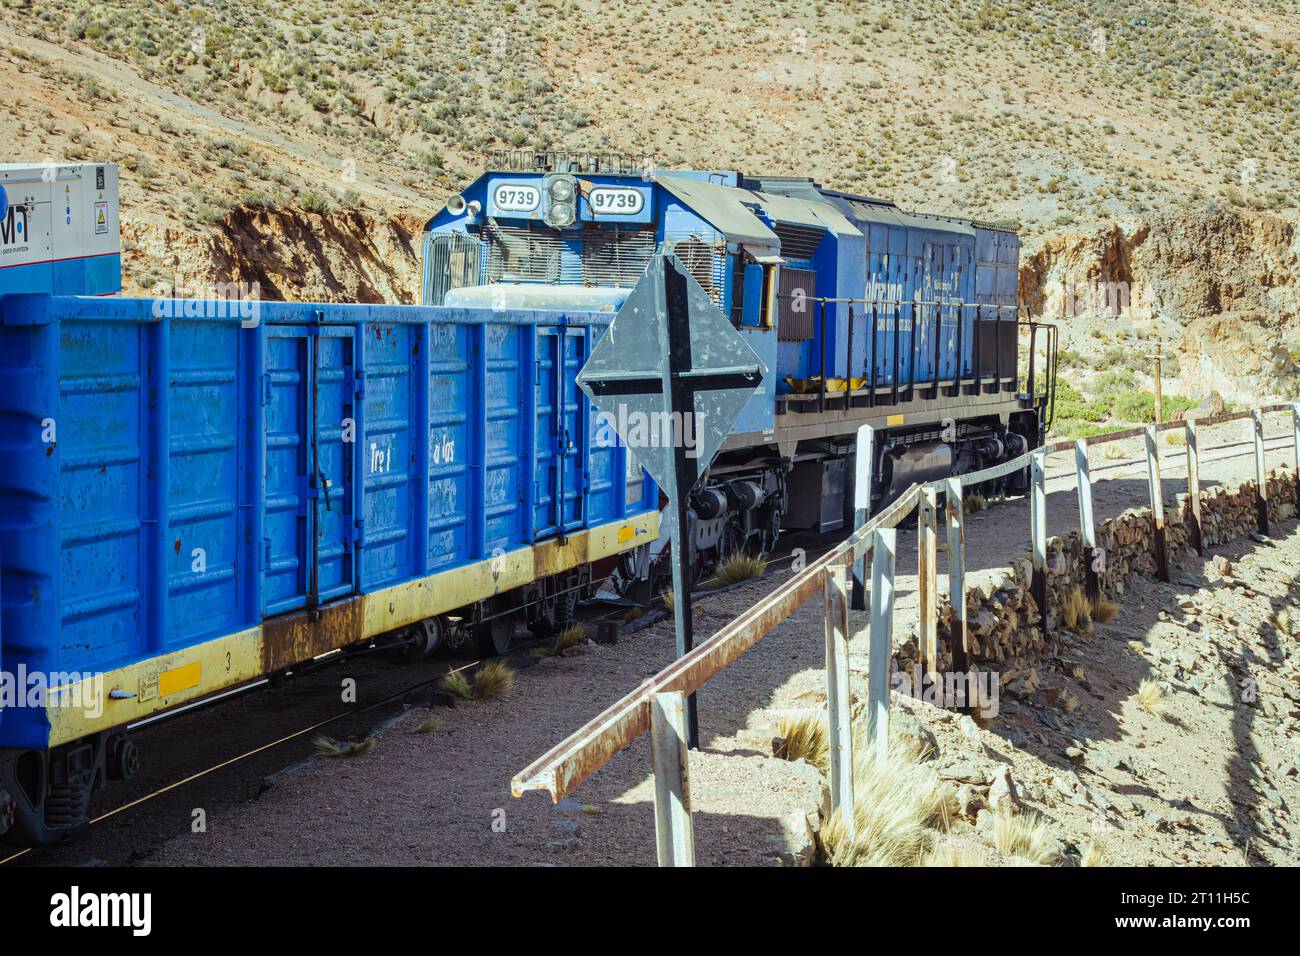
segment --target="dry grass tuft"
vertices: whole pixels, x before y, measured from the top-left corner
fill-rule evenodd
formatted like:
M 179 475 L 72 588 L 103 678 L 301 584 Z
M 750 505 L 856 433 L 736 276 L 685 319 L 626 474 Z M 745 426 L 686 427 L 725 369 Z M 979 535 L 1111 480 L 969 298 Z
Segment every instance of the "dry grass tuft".
M 767 563 L 762 558 L 742 551 L 738 551 L 731 554 L 719 563 L 714 573 L 714 580 L 720 585 L 724 586 L 759 577 L 766 571 Z
M 784 742 L 777 748 L 776 757 L 790 761 L 804 759 L 824 773 L 828 767 L 828 720 L 821 711 L 808 711 L 798 715 L 788 715 L 782 718 L 776 734 Z
M 587 640 L 586 629 L 580 624 L 572 624 L 558 634 L 553 645 L 552 654 L 557 655 L 570 648 L 578 646 Z
M 993 844 L 1003 854 L 1019 857 L 1041 865 L 1052 865 L 1058 861 L 1060 854 L 1060 845 L 1053 835 L 1047 822 L 1034 813 L 1020 815 L 1009 812 L 1003 812 L 996 815 L 993 827 Z
M 638 606 L 631 606 L 625 612 L 623 616 L 623 622 L 629 624 L 643 617 L 645 613 L 645 608 Z
M 669 615 L 675 615 L 675 593 L 670 590 L 664 590 L 660 595 L 666 610 Z
M 983 852 L 977 847 L 970 847 L 952 843 L 941 843 L 929 851 L 923 860 L 921 865 L 927 867 L 983 867 L 988 865 Z
M 375 749 L 377 742 L 373 737 L 358 741 L 337 741 L 319 733 L 313 740 L 314 750 L 317 756 L 335 758 L 349 758 L 361 756 L 369 753 Z
M 1083 588 L 1075 586 L 1071 591 L 1061 607 L 1062 622 L 1067 629 L 1079 635 L 1088 635 L 1092 629 L 1091 605 Z
M 1186 445 L 1186 434 L 1185 430 L 1176 429 L 1172 429 L 1164 432 L 1164 441 L 1171 445 Z
M 1126 443 L 1117 441 L 1108 443 L 1102 446 L 1102 457 L 1109 460 L 1121 460 L 1132 457 L 1136 457 L 1136 455 L 1130 453 L 1129 449 L 1125 447 Z
M 1278 632 L 1280 637 L 1289 637 L 1291 634 L 1291 621 L 1288 609 L 1284 608 L 1276 612 L 1271 620 L 1272 624 Z
M 1103 842 L 1097 839 L 1093 839 L 1086 845 L 1081 854 L 1080 867 L 1103 867 L 1109 865 L 1105 855 L 1105 847 Z
M 1113 619 L 1120 609 L 1119 604 L 1109 600 L 1103 595 L 1099 594 L 1090 601 L 1090 614 L 1093 622 L 1104 624 Z
M 442 688 L 447 692 L 466 700 L 473 699 L 473 686 L 462 669 L 448 673 L 441 681 Z
M 442 719 L 438 716 L 431 713 L 414 729 L 414 733 L 421 734 L 426 734 L 440 729 L 442 725 Z
M 499 700 L 508 696 L 513 686 L 514 671 L 505 660 L 495 659 L 484 664 L 475 674 L 472 687 L 473 698 L 481 700 Z
M 984 511 L 989 507 L 989 501 L 984 495 L 977 493 L 963 496 L 962 505 L 963 514 L 972 514 Z
M 1165 707 L 1165 692 L 1155 680 L 1149 678 L 1142 680 L 1133 698 L 1136 704 L 1140 709 L 1157 718 L 1162 715 Z
M 854 810 L 855 836 L 850 840 L 844 816 L 837 810 L 821 829 L 822 844 L 829 862 L 836 866 L 913 866 L 921 864 L 929 851 L 935 831 L 946 832 L 959 812 L 955 791 L 930 768 L 918 762 L 911 748 L 896 745 L 892 739 L 888 759 L 879 764 L 863 733 L 858 733 L 854 743 Z

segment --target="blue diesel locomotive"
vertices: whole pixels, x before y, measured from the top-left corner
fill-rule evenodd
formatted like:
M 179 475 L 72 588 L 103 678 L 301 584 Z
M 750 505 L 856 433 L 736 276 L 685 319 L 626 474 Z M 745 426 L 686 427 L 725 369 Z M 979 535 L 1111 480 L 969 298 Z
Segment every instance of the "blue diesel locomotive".
M 806 178 L 745 176 L 736 172 L 657 171 L 621 154 L 500 151 L 485 173 L 429 222 L 424 236 L 424 304 L 616 310 L 661 244 L 675 252 L 773 373 L 752 398 L 693 498 L 692 565 L 698 575 L 735 548 L 768 551 L 783 527 L 832 531 L 853 521 L 855 497 L 877 507 L 913 482 L 990 467 L 1040 445 L 1051 423 L 1057 349 L 1056 328 L 1022 319 L 1018 306 L 1019 239 L 1012 229 L 978 221 L 904 212 L 892 203 L 824 188 Z M 624 581 L 654 576 L 646 561 L 664 552 L 665 537 L 626 557 Z M 874 429 L 869 468 L 855 468 L 855 437 L 863 424 Z M 1022 491 L 1028 477 L 1015 473 L 987 492 Z M 854 474 L 870 474 L 870 488 L 855 495 Z

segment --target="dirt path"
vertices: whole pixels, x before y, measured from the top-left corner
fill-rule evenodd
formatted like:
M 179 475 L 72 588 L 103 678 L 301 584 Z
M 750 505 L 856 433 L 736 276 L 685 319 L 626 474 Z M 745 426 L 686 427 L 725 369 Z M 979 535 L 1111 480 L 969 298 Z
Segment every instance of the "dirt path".
M 169 119 L 178 126 L 205 129 L 217 137 L 233 137 L 266 150 L 268 154 L 289 165 L 314 170 L 320 183 L 332 184 L 338 179 L 345 156 L 333 155 L 323 144 L 284 134 L 264 123 L 230 117 L 200 102 L 143 77 L 127 64 L 104 55 L 84 45 L 65 46 L 29 35 L 21 27 L 0 17 L 0 45 L 15 47 L 58 63 L 63 68 L 84 75 L 122 93 L 142 116 L 150 112 Z M 389 170 L 379 170 L 377 175 L 369 163 L 353 163 L 356 181 L 349 185 L 382 198 L 395 209 L 425 209 L 428 205 L 428 198 L 394 180 Z M 40 160 L 45 157 L 21 157 Z

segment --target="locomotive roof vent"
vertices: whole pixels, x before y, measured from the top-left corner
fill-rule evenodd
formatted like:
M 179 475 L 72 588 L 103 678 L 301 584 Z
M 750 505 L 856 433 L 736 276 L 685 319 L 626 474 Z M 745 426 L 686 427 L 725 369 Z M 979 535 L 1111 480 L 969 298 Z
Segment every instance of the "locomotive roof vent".
M 490 150 L 488 168 L 492 170 L 523 172 L 585 174 L 642 174 L 657 168 L 650 156 L 608 151 L 522 150 Z

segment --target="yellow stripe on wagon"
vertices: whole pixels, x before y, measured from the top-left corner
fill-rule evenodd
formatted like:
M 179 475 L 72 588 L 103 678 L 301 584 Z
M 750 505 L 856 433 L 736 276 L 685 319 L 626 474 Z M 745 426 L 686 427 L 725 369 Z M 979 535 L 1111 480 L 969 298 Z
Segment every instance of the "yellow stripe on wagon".
M 49 746 L 55 746 L 139 720 L 152 714 L 264 676 L 264 629 L 259 626 L 118 668 L 51 693 L 45 710 L 50 724 Z M 314 651 L 318 654 L 391 631 L 523 586 L 533 581 L 624 552 L 657 537 L 660 514 L 653 510 L 619 524 L 609 524 L 570 535 L 564 542 L 553 540 L 350 599 L 360 603 L 360 633 L 340 634 L 337 646 Z

